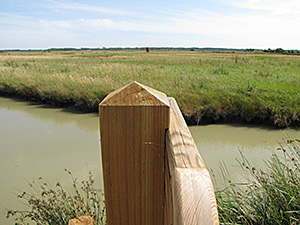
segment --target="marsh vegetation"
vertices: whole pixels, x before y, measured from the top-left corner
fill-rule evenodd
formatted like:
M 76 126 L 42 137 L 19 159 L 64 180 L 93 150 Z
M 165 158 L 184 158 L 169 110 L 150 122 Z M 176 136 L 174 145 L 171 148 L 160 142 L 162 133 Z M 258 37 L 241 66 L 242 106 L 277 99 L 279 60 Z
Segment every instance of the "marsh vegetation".
M 185 117 L 190 124 L 198 124 L 202 122 L 230 121 L 252 123 L 266 123 L 281 127 L 300 125 L 300 109 L 298 105 L 300 101 L 300 57 L 296 55 L 280 55 L 263 53 L 235 52 L 165 51 L 152 51 L 148 53 L 141 51 L 105 51 L 100 51 L 10 52 L 0 52 L 0 89 L 2 93 L 22 96 L 32 100 L 36 100 L 56 105 L 71 106 L 90 111 L 97 111 L 99 102 L 110 92 L 135 80 L 159 90 L 176 99 Z
M 247 224 L 251 225 L 266 224 L 299 224 L 300 220 L 300 200 L 299 195 L 300 175 L 299 171 L 300 167 L 300 150 L 299 146 L 300 140 L 297 139 L 287 140 L 287 144 L 278 148 L 279 154 L 274 154 L 272 158 L 266 161 L 267 169 L 263 170 L 255 168 L 242 154 L 240 162 L 240 166 L 244 169 L 247 182 L 239 183 L 233 183 L 229 174 L 226 173 L 226 167 L 222 167 L 223 177 L 228 182 L 224 188 L 216 191 L 219 214 L 221 224 Z M 95 224 L 106 224 L 105 213 L 105 208 L 103 200 L 103 194 L 95 191 L 93 187 L 94 180 L 91 175 L 79 185 L 77 179 L 74 179 L 70 171 L 66 170 L 71 176 L 73 186 L 71 194 L 66 192 L 59 182 L 54 187 L 40 178 L 29 184 L 32 189 L 31 193 L 24 192 L 19 194 L 18 198 L 23 199 L 29 207 L 27 211 L 21 210 L 7 210 L 7 217 L 13 217 L 18 224 L 27 224 L 28 221 L 34 221 L 38 224 L 67 224 L 67 221 L 78 216 L 89 215 L 95 219 Z

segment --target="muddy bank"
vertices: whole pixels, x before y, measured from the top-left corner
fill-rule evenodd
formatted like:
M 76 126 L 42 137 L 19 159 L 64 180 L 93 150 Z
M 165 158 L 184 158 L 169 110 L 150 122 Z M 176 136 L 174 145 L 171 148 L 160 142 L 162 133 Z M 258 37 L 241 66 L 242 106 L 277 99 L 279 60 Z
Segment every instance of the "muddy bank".
M 0 96 L 12 97 L 16 97 L 30 101 L 43 103 L 55 106 L 70 108 L 86 112 L 98 112 L 98 106 L 101 101 L 104 97 L 100 100 L 96 100 L 90 101 L 87 99 L 81 98 L 77 99 L 69 98 L 65 98 L 58 96 L 54 96 L 48 97 L 42 96 L 38 93 L 33 93 L 26 95 L 23 94 L 15 90 L 10 88 L 5 90 L 0 90 Z
M 277 125 L 275 123 L 271 112 L 266 113 L 268 114 L 262 115 L 262 114 L 254 116 L 251 116 L 251 118 L 243 116 L 240 112 L 237 111 L 223 112 L 221 116 L 220 113 L 213 110 L 208 109 L 204 109 L 200 115 L 198 114 L 191 114 L 193 115 L 183 113 L 186 122 L 187 122 L 188 126 L 208 124 L 225 123 L 252 124 L 259 124 L 272 126 L 280 128 L 285 128 L 293 125 L 291 123 L 286 125 L 285 121 L 278 121 Z M 296 126 L 296 123 L 295 125 L 292 126 Z
M 193 113 L 185 112 L 185 108 L 181 108 L 184 118 L 186 122 L 189 126 L 196 125 L 222 123 L 256 124 L 269 125 L 279 128 L 296 127 L 300 127 L 300 120 L 291 115 L 287 117 L 281 117 L 273 114 L 271 110 L 266 108 L 252 114 L 248 115 L 243 114 L 239 111 L 230 111 L 218 112 L 214 110 L 208 109 L 203 109 L 199 112 Z M 104 94 L 102 99 L 96 99 L 92 101 L 84 98 L 75 99 L 71 98 L 65 98 L 58 96 L 54 96 L 48 97 L 42 96 L 38 93 L 33 93 L 25 95 L 17 91 L 12 88 L 8 88 L 4 90 L 0 90 L 0 96 L 8 96 L 21 98 L 30 101 L 38 102 L 52 105 L 62 107 L 70 108 L 78 110 L 85 112 L 98 112 L 98 106 L 100 102 L 104 99 L 105 95 Z

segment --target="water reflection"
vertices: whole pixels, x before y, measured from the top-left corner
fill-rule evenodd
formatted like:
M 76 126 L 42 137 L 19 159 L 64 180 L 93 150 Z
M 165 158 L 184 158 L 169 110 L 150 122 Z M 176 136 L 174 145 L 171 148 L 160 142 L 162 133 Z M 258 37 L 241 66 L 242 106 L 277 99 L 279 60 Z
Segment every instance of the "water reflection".
M 32 117 L 38 119 L 45 121 L 50 121 L 57 126 L 66 124 L 71 123 L 76 125 L 80 129 L 93 132 L 98 131 L 99 127 L 98 123 L 95 123 L 95 119 L 98 119 L 98 113 L 83 113 L 75 110 L 63 108 L 59 108 L 54 106 L 42 104 L 34 102 L 31 102 L 16 98 L 0 97 L 0 109 L 4 110 L 13 111 L 23 112 Z

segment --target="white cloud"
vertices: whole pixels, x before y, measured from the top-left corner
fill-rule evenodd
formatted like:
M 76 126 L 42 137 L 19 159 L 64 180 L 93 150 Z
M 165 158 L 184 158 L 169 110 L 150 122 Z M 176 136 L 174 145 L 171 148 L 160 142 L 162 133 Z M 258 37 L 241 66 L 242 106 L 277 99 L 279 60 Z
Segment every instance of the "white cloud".
M 54 11 L 56 14 L 60 14 L 62 11 L 58 9 L 54 9 Z
M 300 48 L 299 44 L 300 36 L 300 31 L 294 28 L 300 24 L 300 18 L 296 19 L 291 15 L 276 15 L 272 14 L 266 15 L 248 15 L 236 14 L 229 16 L 220 15 L 216 16 L 199 16 L 195 17 L 194 15 L 190 18 L 177 19 L 173 17 L 160 22 L 154 21 L 133 21 L 105 19 L 87 19 L 83 18 L 72 21 L 54 21 L 40 20 L 38 24 L 45 30 L 51 31 L 55 33 L 66 33 L 70 32 L 83 34 L 88 32 L 96 36 L 104 31 L 108 33 L 111 31 L 140 32 L 158 34 L 168 34 L 172 38 L 176 38 L 176 35 L 198 35 L 207 36 L 219 40 L 219 46 L 242 48 L 248 47 L 255 48 L 275 48 L 279 47 L 286 48 Z M 122 38 L 120 37 L 119 45 L 122 46 Z M 182 45 L 184 46 L 184 41 Z
M 24 16 L 13 13 L 1 12 L 0 10 L 0 25 L 3 26 L 17 26 L 24 27 L 32 26 L 33 24 L 32 18 L 28 17 L 29 16 Z
M 272 14 L 285 14 L 300 15 L 300 1 L 298 0 L 247 0 L 247 1 L 240 3 L 236 3 L 237 6 L 250 9 L 263 10 L 267 11 Z
M 118 31 L 126 31 L 141 30 L 137 24 L 129 22 L 123 21 L 117 21 L 110 19 L 91 19 L 79 18 L 81 19 L 73 20 L 39 20 L 39 24 L 44 28 L 56 30 L 54 29 L 61 29 L 77 31 L 85 30 L 89 29 L 92 30 L 99 29 L 97 30 Z
M 265 15 L 249 15 L 235 14 L 237 15 L 225 16 L 220 16 L 212 18 L 208 17 L 199 18 L 199 20 L 178 20 L 178 24 L 173 28 L 184 33 L 188 33 L 207 34 L 216 37 L 223 38 L 224 43 L 230 43 L 230 46 L 235 47 L 269 48 L 268 47 L 274 48 L 278 47 L 289 48 L 300 48 L 299 42 L 300 38 L 300 31 L 296 28 L 300 23 L 300 19 L 293 19 L 295 18 L 285 16 Z
M 116 21 L 109 19 L 86 19 L 82 18 L 77 22 L 79 22 L 78 26 L 91 27 L 104 29 L 111 30 L 128 30 L 129 23 L 124 21 Z
M 109 14 L 115 14 L 120 15 L 120 14 L 124 15 L 131 13 L 124 10 L 97 6 L 93 6 L 86 4 L 77 3 L 72 1 L 54 1 L 50 0 L 49 3 L 48 7 L 55 8 L 55 10 L 71 10 L 82 11 L 93 12 Z
M 194 9 L 189 11 L 179 10 L 166 10 L 153 15 L 149 13 L 144 15 L 136 14 L 130 17 L 124 16 L 118 16 L 116 17 L 100 14 L 99 18 L 92 19 L 85 15 L 80 14 L 74 19 L 36 19 L 33 17 L 26 17 L 10 13 L 0 13 L 0 48 L 2 48 L 9 42 L 11 47 L 16 46 L 20 43 L 47 43 L 45 48 L 54 43 L 61 43 L 56 46 L 68 46 L 72 43 L 78 43 L 78 47 L 85 45 L 89 39 L 89 46 L 93 46 L 92 41 L 98 39 L 94 45 L 97 46 L 100 39 L 107 42 L 102 45 L 111 46 L 121 46 L 125 45 L 122 36 L 116 36 L 116 31 L 120 31 L 127 35 L 128 40 L 132 39 L 133 46 L 137 43 L 149 43 L 156 37 L 169 37 L 170 41 L 162 40 L 162 43 L 178 43 L 178 46 L 188 46 L 192 42 L 195 47 L 199 43 L 204 46 L 243 48 L 274 48 L 281 47 L 285 49 L 300 49 L 300 29 L 298 29 L 300 22 L 300 16 L 295 14 L 297 10 L 297 2 L 292 0 L 286 0 L 288 10 L 283 10 L 282 1 L 278 0 L 274 0 L 272 5 L 269 0 L 249 0 L 239 4 L 239 7 L 246 7 L 250 9 L 260 9 L 269 11 L 263 11 L 249 10 L 247 14 L 237 13 L 224 15 L 198 9 Z M 293 7 L 293 11 L 289 11 L 293 2 L 296 6 Z M 185 34 L 189 39 L 189 43 L 184 39 Z M 137 40 L 133 33 L 138 36 L 142 40 Z M 77 4 L 69 8 L 75 8 L 79 7 Z M 67 6 L 60 5 L 59 10 Z M 84 10 L 92 10 L 89 6 Z M 29 37 L 20 39 L 21 41 L 16 40 L 22 37 Z M 154 39 L 159 42 L 158 38 Z
M 50 28 L 65 29 L 72 28 L 73 26 L 73 25 L 72 21 L 53 21 L 43 20 L 39 20 L 39 23 L 42 27 L 46 28 Z

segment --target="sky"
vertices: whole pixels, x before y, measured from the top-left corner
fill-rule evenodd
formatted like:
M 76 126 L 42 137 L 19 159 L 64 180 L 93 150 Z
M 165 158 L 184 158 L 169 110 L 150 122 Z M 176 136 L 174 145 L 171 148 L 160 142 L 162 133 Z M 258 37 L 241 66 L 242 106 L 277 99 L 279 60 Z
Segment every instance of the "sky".
M 272 49 L 280 48 L 287 49 L 300 49 L 300 0 L 190 0 L 186 1 L 172 0 L 111 0 L 107 1 L 97 0 L 0 0 L 0 49 L 41 49 L 71 47 L 77 48 L 86 47 L 92 48 L 125 47 L 201 47 L 239 48 Z

